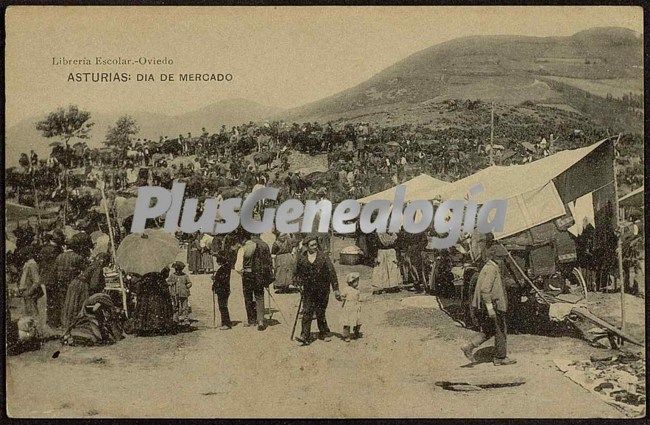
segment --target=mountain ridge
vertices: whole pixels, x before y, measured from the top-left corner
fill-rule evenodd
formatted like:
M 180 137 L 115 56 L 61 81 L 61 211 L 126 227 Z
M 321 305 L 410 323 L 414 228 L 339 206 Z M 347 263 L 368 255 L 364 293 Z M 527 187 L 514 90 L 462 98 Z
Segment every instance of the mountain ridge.
M 360 84 L 314 102 L 284 111 L 277 117 L 300 121 L 341 119 L 368 108 L 386 105 L 389 109 L 397 103 L 414 104 L 426 101 L 456 98 L 477 99 L 515 104 L 527 101 L 562 104 L 564 100 L 562 94 L 550 86 L 544 93 L 537 86 L 527 97 L 523 87 L 542 81 L 545 76 L 594 80 L 643 79 L 643 53 L 642 38 L 633 30 L 615 27 L 599 27 L 581 31 L 571 36 L 538 37 L 521 35 L 473 35 L 449 40 L 418 51 L 391 65 Z M 513 88 L 522 92 L 517 96 L 507 96 L 507 91 Z M 483 86 L 495 86 L 492 93 Z

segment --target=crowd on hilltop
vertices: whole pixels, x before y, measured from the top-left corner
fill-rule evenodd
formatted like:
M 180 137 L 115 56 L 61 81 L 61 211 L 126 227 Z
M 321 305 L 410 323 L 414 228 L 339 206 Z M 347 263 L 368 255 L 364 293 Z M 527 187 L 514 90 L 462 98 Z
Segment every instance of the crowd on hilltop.
M 489 129 L 466 126 L 434 130 L 422 126 L 378 127 L 367 123 L 340 125 L 312 123 L 290 124 L 279 122 L 257 124 L 253 122 L 228 129 L 223 125 L 218 132 L 211 134 L 204 129 L 200 135 L 160 136 L 159 140 L 133 139 L 129 144 L 90 149 L 84 141 L 69 146 L 55 143 L 48 158 L 39 158 L 34 152 L 21 154 L 18 167 L 9 168 L 6 173 L 8 197 L 17 196 L 19 203 L 35 206 L 34 192 L 37 187 L 43 201 L 63 202 L 66 186 L 76 197 L 84 186 L 93 187 L 98 180 L 105 181 L 109 189 L 120 190 L 145 182 L 170 187 L 173 179 L 185 180 L 190 193 L 196 196 L 214 195 L 217 190 L 234 186 L 241 192 L 257 184 L 274 184 L 285 189 L 280 197 L 296 193 L 312 196 L 322 189 L 335 202 L 348 197 L 362 197 L 402 182 L 420 173 L 426 173 L 446 181 L 452 181 L 466 176 L 489 165 L 491 159 L 497 166 L 525 163 L 552 154 L 555 150 L 582 146 L 604 138 L 605 134 L 591 128 L 576 129 L 559 126 L 555 133 L 526 122 L 519 127 L 499 125 L 500 138 L 491 145 Z M 303 173 L 290 171 L 292 152 L 327 155 L 328 170 Z M 623 171 L 624 183 L 633 186 L 644 174 L 638 170 L 640 164 L 628 164 Z M 627 136 L 625 148 L 638 144 L 634 136 Z M 620 158 L 639 158 L 639 152 L 631 156 L 623 151 Z

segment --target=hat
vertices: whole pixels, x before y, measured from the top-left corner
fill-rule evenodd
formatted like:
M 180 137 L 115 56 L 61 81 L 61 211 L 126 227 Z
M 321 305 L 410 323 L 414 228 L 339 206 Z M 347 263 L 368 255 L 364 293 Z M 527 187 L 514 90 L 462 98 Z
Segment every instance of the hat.
M 175 261 L 172 265 L 172 267 L 176 270 L 181 270 L 185 268 L 185 264 L 183 262 L 179 261 Z
M 60 228 L 59 228 L 52 230 L 52 235 L 54 242 L 60 245 L 64 244 L 65 240 L 65 236 L 63 232 Z
M 314 240 L 318 241 L 318 236 L 313 234 L 310 234 L 305 237 L 302 242 L 305 246 L 309 244 L 312 240 Z
M 78 232 L 71 237 L 66 244 L 72 249 L 77 248 L 84 248 L 93 246 L 92 241 L 87 233 L 83 232 Z
M 352 273 L 348 273 L 346 277 L 346 281 L 347 283 L 351 283 L 355 281 L 359 280 L 360 276 L 361 275 L 357 272 L 350 272 Z
M 508 257 L 508 252 L 502 245 L 498 244 L 493 244 L 495 245 L 490 246 L 486 252 L 486 257 L 489 259 L 494 259 L 492 260 L 501 259 Z

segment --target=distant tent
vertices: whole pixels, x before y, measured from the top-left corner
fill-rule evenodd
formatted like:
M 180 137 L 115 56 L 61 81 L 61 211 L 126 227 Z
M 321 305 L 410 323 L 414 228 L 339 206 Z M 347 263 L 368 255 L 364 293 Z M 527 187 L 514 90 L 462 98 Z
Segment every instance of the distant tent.
M 32 207 L 11 202 L 6 202 L 5 209 L 5 217 L 7 221 L 24 220 L 38 215 L 37 209 Z
M 528 142 L 522 142 L 521 145 L 529 151 L 531 152 L 535 152 L 535 147 L 532 143 Z
M 508 159 L 515 155 L 515 151 L 514 151 L 510 149 L 507 149 L 501 154 L 500 159 L 503 161 Z
M 619 207 L 625 207 L 642 206 L 644 203 L 644 185 L 627 194 L 619 198 Z
M 439 196 L 442 200 L 464 199 L 474 185 L 481 184 L 484 190 L 473 199 L 480 204 L 489 200 L 506 199 L 508 203 L 504 231 L 494 235 L 498 239 L 515 234 L 566 215 L 570 210 L 564 206 L 593 191 L 593 203 L 594 211 L 598 211 L 614 200 L 613 144 L 610 138 L 595 144 L 578 149 L 561 151 L 557 153 L 527 164 L 508 166 L 491 166 L 465 178 L 443 186 L 426 194 L 421 194 L 422 198 L 432 200 Z
M 426 174 L 421 174 L 401 184 L 406 187 L 406 193 L 405 200 L 408 201 L 422 199 L 427 199 L 425 195 L 432 191 L 443 187 L 449 183 L 443 181 L 432 177 Z M 359 199 L 359 203 L 367 203 L 374 200 L 386 200 L 393 201 L 396 187 L 392 187 L 381 192 Z

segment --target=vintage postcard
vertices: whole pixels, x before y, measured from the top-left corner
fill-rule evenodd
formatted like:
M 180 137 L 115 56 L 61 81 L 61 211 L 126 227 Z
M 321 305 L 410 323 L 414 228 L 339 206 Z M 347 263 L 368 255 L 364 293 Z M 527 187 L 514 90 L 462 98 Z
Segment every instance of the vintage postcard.
M 11 6 L 6 9 L 4 173 L 6 342 L 6 415 L 15 418 L 639 418 L 646 416 L 644 192 L 644 8 L 637 6 L 359 6 L 351 7 Z

